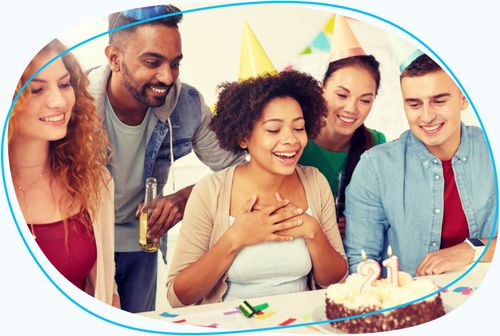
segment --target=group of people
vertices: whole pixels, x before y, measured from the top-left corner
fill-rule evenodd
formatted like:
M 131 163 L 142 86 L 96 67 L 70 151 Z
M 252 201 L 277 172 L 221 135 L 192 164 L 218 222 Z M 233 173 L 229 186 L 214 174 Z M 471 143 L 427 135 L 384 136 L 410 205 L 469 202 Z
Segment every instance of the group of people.
M 166 263 L 166 232 L 182 220 L 182 225 L 169 268 L 167 298 L 172 307 L 240 299 L 321 288 L 343 280 L 349 272 L 355 272 L 363 249 L 371 260 L 384 261 L 389 245 L 399 258 L 400 269 L 418 276 L 460 270 L 482 255 L 482 262 L 491 260 L 496 241 L 495 237 L 485 254 L 479 245 L 487 243 L 494 227 L 496 181 L 488 147 L 482 130 L 461 123 L 461 113 L 468 105 L 467 99 L 447 73 L 425 53 L 406 66 L 400 77 L 404 107 L 410 128 L 396 140 L 387 143 L 384 135 L 363 125 L 376 98 L 381 78 L 378 60 L 358 49 L 331 61 L 321 83 L 302 72 L 288 71 L 222 84 L 214 114 L 210 111 L 199 92 L 179 79 L 179 66 L 183 56 L 178 25 L 182 17 L 176 6 L 150 6 L 109 15 L 110 40 L 105 52 L 109 64 L 84 72 L 70 52 L 66 53 L 39 71 L 41 67 L 67 49 L 57 40 L 52 41 L 36 55 L 23 74 L 16 93 L 32 78 L 13 108 L 9 122 L 9 161 L 18 202 L 34 239 L 57 270 L 76 286 L 102 301 L 131 312 L 155 310 L 157 253 L 141 252 L 138 243 L 139 214 L 144 200 L 145 179 L 156 177 L 159 191 L 163 190 L 173 162 L 192 151 L 215 172 L 194 185 L 156 199 L 148 222 L 150 238 L 160 243 Z M 165 14 L 173 15 L 138 25 L 132 23 Z

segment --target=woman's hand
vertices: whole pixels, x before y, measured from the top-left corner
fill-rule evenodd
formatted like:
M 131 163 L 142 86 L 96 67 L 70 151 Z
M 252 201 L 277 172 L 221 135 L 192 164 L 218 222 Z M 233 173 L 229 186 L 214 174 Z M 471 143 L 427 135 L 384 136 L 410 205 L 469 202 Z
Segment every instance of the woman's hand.
M 294 227 L 276 232 L 276 234 L 286 236 L 290 236 L 294 238 L 314 239 L 317 234 L 319 228 L 320 230 L 320 225 L 317 220 L 308 214 L 305 213 L 298 217 L 299 220 L 302 220 L 303 224 L 297 227 Z M 289 206 L 292 207 L 294 206 Z
M 287 207 L 290 201 L 281 199 L 270 205 L 267 205 L 259 209 L 254 208 L 257 201 L 257 196 L 253 195 L 244 205 L 235 217 L 235 221 L 231 227 L 226 233 L 236 245 L 238 249 L 248 246 L 255 245 L 267 241 L 288 241 L 293 240 L 294 236 L 281 233 L 280 235 L 276 233 L 289 229 L 299 227 L 303 224 L 303 220 L 297 217 L 302 214 L 303 211 L 294 207 Z

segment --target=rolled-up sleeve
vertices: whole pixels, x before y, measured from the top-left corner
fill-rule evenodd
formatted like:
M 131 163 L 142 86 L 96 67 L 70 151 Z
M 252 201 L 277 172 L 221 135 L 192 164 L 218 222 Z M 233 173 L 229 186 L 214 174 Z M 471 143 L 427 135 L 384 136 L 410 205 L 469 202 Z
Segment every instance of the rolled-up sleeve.
M 367 254 L 368 258 L 380 261 L 383 251 L 385 238 L 385 234 L 388 224 L 381 197 L 380 184 L 384 182 L 379 180 L 376 170 L 371 160 L 369 152 L 365 152 L 356 167 L 349 185 L 346 189 L 346 205 L 345 209 L 346 221 L 346 227 L 344 243 L 351 273 L 356 272 L 358 263 L 361 261 L 361 250 L 364 249 Z

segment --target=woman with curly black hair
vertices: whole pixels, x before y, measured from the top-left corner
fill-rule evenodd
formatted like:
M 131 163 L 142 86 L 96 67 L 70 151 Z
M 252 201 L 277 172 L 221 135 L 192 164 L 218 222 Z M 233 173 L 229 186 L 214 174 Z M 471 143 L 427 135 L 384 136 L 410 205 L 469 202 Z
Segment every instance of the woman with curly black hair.
M 323 125 L 327 110 L 319 84 L 311 76 L 290 70 L 275 76 L 268 75 L 244 81 L 223 84 L 211 126 L 223 148 L 235 152 L 248 151 L 250 161 L 236 167 L 232 167 L 206 177 L 196 185 L 188 201 L 180 234 L 173 257 L 167 284 L 167 297 L 173 307 L 193 304 L 208 303 L 295 292 L 327 286 L 343 279 L 347 271 L 347 263 L 335 217 L 335 208 L 331 191 L 324 176 L 315 168 L 296 165 L 309 138 L 316 136 Z

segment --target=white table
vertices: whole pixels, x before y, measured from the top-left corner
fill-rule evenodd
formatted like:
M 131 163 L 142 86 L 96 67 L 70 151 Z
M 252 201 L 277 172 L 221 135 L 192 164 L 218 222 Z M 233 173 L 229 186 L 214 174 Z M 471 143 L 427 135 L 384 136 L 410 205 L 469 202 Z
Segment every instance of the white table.
M 242 302 L 236 301 L 187 307 L 172 309 L 167 312 L 157 311 L 142 313 L 141 315 L 172 322 L 226 329 L 254 329 L 275 327 L 284 322 L 294 320 L 289 325 L 308 323 L 320 320 L 324 317 L 325 294 L 326 290 L 310 291 L 252 299 L 247 300 L 254 306 L 263 303 L 268 303 L 270 307 L 263 311 L 265 315 L 247 318 L 235 309 Z M 489 266 L 489 263 L 480 263 L 464 277 L 441 293 L 442 299 L 447 312 L 459 306 L 470 297 L 480 284 Z M 274 330 L 290 333 L 331 333 L 332 331 L 328 324 L 305 326 Z M 463 271 L 424 277 L 431 279 L 437 286 L 444 287 L 454 281 L 464 273 L 465 269 Z

